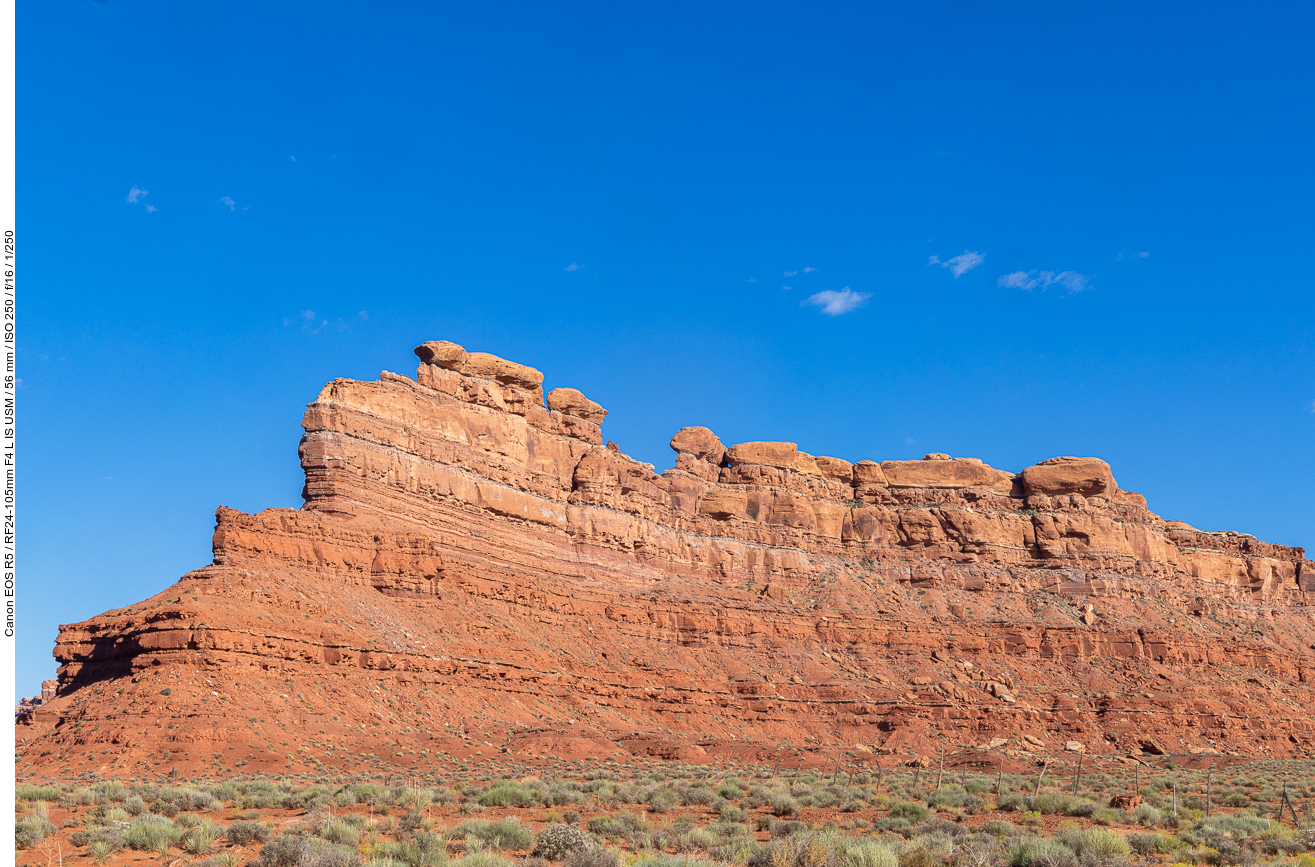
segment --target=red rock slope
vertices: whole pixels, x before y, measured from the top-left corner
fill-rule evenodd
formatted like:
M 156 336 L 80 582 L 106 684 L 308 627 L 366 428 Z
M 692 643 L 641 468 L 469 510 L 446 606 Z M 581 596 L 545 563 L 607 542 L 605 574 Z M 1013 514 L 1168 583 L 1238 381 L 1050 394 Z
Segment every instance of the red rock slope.
M 1016 474 L 936 453 L 918 461 L 857 462 L 808 454 L 789 442 L 724 445 L 706 428 L 684 428 L 671 439 L 677 466 L 660 474 L 602 441 L 604 410 L 572 388 L 543 391 L 541 372 L 443 341 L 423 344 L 415 380 L 385 372 L 377 383 L 335 379 L 306 410 L 300 454 L 306 477 L 302 510 L 217 511 L 213 561 L 154 597 L 59 630 L 59 694 L 19 725 L 19 775 L 134 774 L 180 766 L 222 772 L 286 772 L 290 769 L 426 767 L 445 755 L 600 756 L 634 753 L 686 758 L 729 753 L 772 760 L 789 748 L 907 753 L 1008 738 L 1024 751 L 1075 740 L 1095 754 L 1155 750 L 1308 756 L 1315 747 L 1311 681 L 1315 673 L 1315 567 L 1300 549 L 1265 543 L 1243 534 L 1203 532 L 1148 512 L 1142 496 L 1119 489 L 1107 463 L 1093 458 L 1053 458 Z

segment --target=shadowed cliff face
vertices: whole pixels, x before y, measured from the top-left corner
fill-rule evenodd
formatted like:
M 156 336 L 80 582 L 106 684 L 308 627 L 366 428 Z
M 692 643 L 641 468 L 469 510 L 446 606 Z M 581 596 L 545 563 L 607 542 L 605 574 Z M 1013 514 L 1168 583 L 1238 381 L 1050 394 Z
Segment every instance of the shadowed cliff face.
M 323 766 L 422 767 L 437 755 L 607 756 L 633 752 L 683 759 L 718 753 L 771 760 L 788 747 L 906 754 L 1009 737 L 1024 752 L 1076 740 L 1089 752 L 1128 754 L 1142 749 L 1302 755 L 1315 749 L 1310 680 L 1315 669 L 1315 569 L 1302 550 L 1163 521 L 1095 458 L 1055 458 L 1014 474 L 948 455 L 878 463 L 808 455 L 789 442 L 724 445 L 705 428 L 684 428 L 671 439 L 677 466 L 660 474 L 602 441 L 604 409 L 572 388 L 544 392 L 539 371 L 448 343 L 423 344 L 415 380 L 385 372 L 377 383 L 335 379 L 306 410 L 300 454 L 306 477 L 302 510 L 217 511 L 213 562 L 146 601 L 62 628 L 54 653 L 61 665 L 58 698 L 26 716 L 20 729 L 20 773 L 138 773 L 167 764 L 264 773 Z

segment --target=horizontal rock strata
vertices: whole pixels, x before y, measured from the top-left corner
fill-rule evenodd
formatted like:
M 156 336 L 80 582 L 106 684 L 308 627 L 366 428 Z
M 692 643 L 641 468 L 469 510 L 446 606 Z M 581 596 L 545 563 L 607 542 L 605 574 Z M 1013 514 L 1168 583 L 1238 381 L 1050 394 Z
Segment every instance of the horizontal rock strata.
M 633 753 L 688 759 L 720 753 L 775 761 L 794 748 L 900 754 L 1012 738 L 1022 751 L 1075 741 L 1091 754 L 1183 751 L 1306 756 L 1315 746 L 1309 714 L 1315 670 L 1315 567 L 1301 550 L 1160 519 L 1097 458 L 1055 457 L 1015 474 L 939 453 L 918 461 L 856 461 L 807 454 L 792 442 L 724 444 L 708 428 L 685 427 L 671 439 L 676 465 L 661 474 L 603 442 L 604 408 L 571 387 L 544 391 L 542 372 L 437 340 L 420 346 L 415 379 L 384 372 L 376 383 L 336 379 L 306 408 L 300 452 L 305 478 L 303 509 L 217 510 L 213 561 L 150 599 L 59 630 L 59 694 L 20 720 L 19 775 L 136 774 L 180 765 L 251 773 L 316 768 L 420 766 L 442 755 L 606 756 Z

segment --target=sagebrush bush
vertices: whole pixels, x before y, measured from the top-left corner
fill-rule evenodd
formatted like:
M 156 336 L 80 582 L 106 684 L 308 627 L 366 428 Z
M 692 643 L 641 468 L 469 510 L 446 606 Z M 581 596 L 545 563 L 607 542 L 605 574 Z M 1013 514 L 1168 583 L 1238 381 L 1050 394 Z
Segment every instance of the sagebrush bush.
M 794 797 L 780 793 L 772 795 L 771 802 L 771 808 L 774 815 L 778 817 L 791 816 L 798 815 L 800 808 L 800 804 Z
M 269 832 L 265 825 L 258 822 L 238 820 L 233 822 L 227 827 L 225 835 L 229 842 L 235 845 L 244 846 L 254 842 L 264 843 L 268 838 Z
M 580 828 L 570 825 L 559 824 L 546 827 L 536 836 L 532 855 L 552 860 L 562 860 L 568 853 L 589 846 L 591 840 Z M 619 831 L 614 836 L 618 836 L 622 826 L 618 821 L 615 825 Z M 594 820 L 590 820 L 591 827 Z
M 845 867 L 898 867 L 899 859 L 896 853 L 888 847 L 877 842 L 863 840 L 847 847 L 845 855 Z
M 890 817 L 904 819 L 912 823 L 919 823 L 927 821 L 930 817 L 930 811 L 922 805 L 912 801 L 895 801 L 890 808 Z
M 621 854 L 617 851 L 595 846 L 588 846 L 570 851 L 564 859 L 565 867 L 620 867 L 621 861 Z
M 124 841 L 131 849 L 147 851 L 162 851 L 164 847 L 172 845 L 180 839 L 183 831 L 161 816 L 153 814 L 144 814 L 133 821 L 123 833 Z
M 15 844 L 18 849 L 28 849 L 35 846 L 46 837 L 56 833 L 56 827 L 41 815 L 29 815 L 17 819 L 15 825 Z

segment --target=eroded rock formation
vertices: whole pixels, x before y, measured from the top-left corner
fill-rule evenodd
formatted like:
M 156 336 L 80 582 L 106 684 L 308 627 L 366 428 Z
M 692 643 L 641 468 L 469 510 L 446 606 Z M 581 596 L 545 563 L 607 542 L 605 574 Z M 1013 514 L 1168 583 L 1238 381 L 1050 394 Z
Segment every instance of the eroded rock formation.
M 677 464 L 661 474 L 602 440 L 605 409 L 573 388 L 544 389 L 542 372 L 445 341 L 418 346 L 415 379 L 384 372 L 376 383 L 335 379 L 306 410 L 300 455 L 306 478 L 302 509 L 217 510 L 213 560 L 153 598 L 59 630 L 59 695 L 25 716 L 20 727 L 20 776 L 94 772 L 129 775 L 181 765 L 249 773 L 356 764 L 422 766 L 441 755 L 607 755 L 627 752 L 686 758 L 722 752 L 771 760 L 795 748 L 903 753 L 1010 738 L 1024 752 L 1075 740 L 1089 752 L 1198 751 L 1304 756 L 1315 749 L 1311 681 L 1315 674 L 1315 568 L 1303 550 L 1161 520 L 1097 458 L 1053 457 L 1014 475 L 971 459 L 932 453 L 920 461 L 857 461 L 807 454 L 792 443 L 723 443 L 708 428 L 684 427 L 671 440 Z

